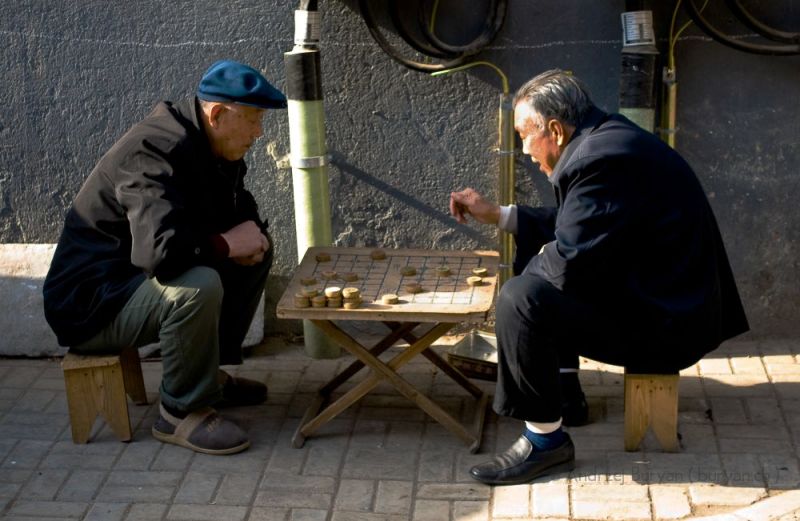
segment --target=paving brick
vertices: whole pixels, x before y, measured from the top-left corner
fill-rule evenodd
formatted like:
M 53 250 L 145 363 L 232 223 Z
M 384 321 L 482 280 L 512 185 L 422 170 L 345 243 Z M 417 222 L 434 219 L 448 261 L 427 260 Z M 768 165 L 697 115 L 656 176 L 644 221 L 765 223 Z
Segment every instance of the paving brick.
M 766 486 L 766 481 L 761 462 L 756 454 L 722 454 L 721 458 L 728 481 L 727 482 L 728 486 L 741 487 L 762 487 Z
M 351 448 L 346 456 L 344 465 L 341 476 L 351 478 L 382 479 L 391 479 L 410 480 L 416 475 L 415 458 L 410 458 L 407 451 L 362 447 Z
M 493 494 L 494 500 L 491 514 L 495 517 L 518 517 L 527 516 L 530 511 L 530 485 L 513 485 L 511 486 L 497 487 L 493 488 Z
M 10 499 L 14 498 L 22 487 L 22 485 L 18 483 L 0 483 L 0 499 Z
M 163 444 L 155 440 L 144 440 L 140 442 L 127 444 L 122 454 L 114 465 L 114 469 L 119 470 L 145 470 L 149 469 L 159 451 L 161 450 Z
M 450 505 L 448 501 L 425 500 L 416 500 L 414 503 L 414 507 L 412 521 L 441 521 L 450 519 Z
M 286 521 L 290 514 L 290 510 L 285 508 L 271 508 L 253 507 L 247 520 L 250 521 Z
M 298 508 L 323 509 L 330 508 L 332 501 L 332 493 L 327 493 L 296 491 L 284 489 L 268 489 L 258 491 L 254 502 L 255 506 Z
M 2 467 L 8 469 L 32 469 L 36 468 L 41 460 L 47 453 L 52 443 L 45 441 L 21 439 L 8 454 L 3 462 Z
M 760 357 L 756 356 L 750 356 L 748 357 L 737 357 L 731 358 L 731 364 L 735 374 L 746 374 L 757 375 L 761 377 L 765 377 L 765 370 L 764 365 Z
M 615 502 L 633 502 L 648 501 L 647 487 L 620 484 L 616 483 L 606 484 L 591 484 L 581 483 L 572 485 L 572 498 L 573 502 L 596 502 L 600 501 Z
M 164 504 L 144 503 L 140 503 L 136 504 L 132 504 L 130 509 L 124 521 L 146 521 L 161 520 L 168 508 L 168 505 Z
M 175 486 L 169 486 L 119 485 L 105 485 L 101 489 L 96 498 L 98 501 L 111 502 L 144 502 L 165 503 L 170 501 L 175 491 Z
M 27 500 L 50 500 L 54 499 L 56 494 L 70 471 L 63 469 L 57 470 L 45 470 L 35 471 L 30 481 L 23 487 L 21 496 Z
M 619 501 L 615 502 L 595 501 L 572 501 L 572 515 L 576 518 L 583 520 L 637 520 L 650 519 L 651 517 L 649 502 L 631 502 Z
M 489 501 L 455 501 L 453 504 L 453 519 L 458 520 L 481 521 L 490 521 L 489 505 Z
M 697 365 L 699 366 L 701 375 L 729 375 L 733 374 L 731 366 L 727 358 L 704 358 L 699 361 Z
M 474 482 L 466 484 L 421 484 L 417 490 L 416 497 L 430 499 L 461 500 L 466 500 L 489 499 L 491 489 L 483 485 Z
M 161 444 L 161 449 L 156 456 L 155 460 L 151 464 L 150 469 L 156 471 L 182 471 L 187 469 L 193 458 L 195 453 L 188 449 L 168 444 Z
M 378 482 L 375 505 L 375 512 L 382 513 L 406 515 L 410 512 L 413 494 L 413 483 L 409 481 L 395 481 L 386 480 Z
M 789 440 L 773 439 L 726 438 L 719 438 L 720 452 L 767 454 L 791 454 L 793 450 Z
M 423 451 L 420 455 L 418 467 L 418 480 L 421 482 L 448 482 L 453 480 L 455 456 L 455 450 L 449 450 Z
M 107 474 L 106 471 L 80 470 L 75 470 L 71 474 L 58 494 L 58 499 L 66 501 L 91 501 L 96 495 Z
M 327 444 L 324 446 L 313 446 L 308 449 L 308 457 L 303 468 L 303 474 L 321 476 L 335 476 L 339 473 L 344 457 L 346 450 L 346 437 L 342 437 L 342 442 L 334 444 Z
M 653 510 L 656 519 L 662 520 L 671 519 L 680 519 L 691 515 L 691 508 L 687 491 L 685 487 L 670 486 L 651 486 L 650 491 Z
M 106 483 L 107 485 L 130 486 L 135 486 L 139 485 L 148 486 L 170 486 L 177 485 L 183 477 L 183 473 L 172 471 L 138 471 L 116 470 L 110 472 Z
M 767 487 L 772 490 L 777 489 L 796 489 L 800 488 L 800 467 L 796 458 L 790 458 L 773 455 L 759 455 L 759 459 L 762 465 L 763 472 L 767 482 Z
M 715 397 L 771 397 L 772 391 L 763 378 L 751 375 L 715 375 L 712 377 L 704 377 L 705 390 L 708 396 Z
M 318 492 L 332 494 L 335 492 L 336 484 L 336 480 L 330 477 L 295 475 L 284 475 L 279 473 L 268 471 L 264 475 L 259 488 L 277 490 L 288 489 L 292 491 L 307 492 Z
M 376 486 L 375 481 L 363 480 L 355 480 L 343 479 L 340 483 L 335 497 L 334 508 L 338 510 L 355 511 L 370 511 L 371 509 Z
M 691 485 L 689 488 L 690 497 L 693 504 L 698 505 L 715 505 L 738 506 L 748 505 L 767 495 L 766 490 L 762 487 L 725 487 L 710 485 Z
M 346 512 L 335 512 L 332 513 L 331 521 L 407 521 L 409 517 L 397 517 L 393 515 L 372 513 Z
M 290 517 L 290 521 L 326 521 L 328 513 L 326 510 L 304 509 L 293 509 Z
M 79 517 L 84 515 L 88 507 L 88 503 L 78 502 L 46 501 L 26 501 L 25 500 L 15 502 L 9 512 L 11 515 L 24 516 L 57 517 Z
M 260 474 L 251 473 L 249 474 L 231 474 L 225 475 L 216 494 L 215 503 L 223 505 L 245 505 L 250 504 L 261 477 Z
M 562 483 L 536 483 L 532 485 L 532 512 L 535 517 L 569 517 L 569 492 L 567 482 Z
M 126 503 L 94 503 L 91 507 L 83 521 L 121 521 L 124 517 L 129 505 Z
M 743 400 L 739 398 L 732 398 L 714 397 L 709 399 L 711 412 L 714 423 L 721 424 L 744 424 L 748 421 L 746 412 L 744 406 Z
M 43 412 L 52 401 L 58 393 L 54 391 L 35 389 L 29 389 L 16 399 L 11 411 L 16 412 Z
M 203 504 L 210 503 L 222 478 L 220 475 L 192 472 L 187 472 L 178 490 L 174 499 L 175 503 L 189 504 L 198 503 Z
M 185 521 L 217 521 L 221 520 L 230 521 L 244 520 L 247 514 L 247 508 L 243 506 L 194 505 L 189 505 L 175 504 L 170 507 L 166 517 L 168 520 Z
M 784 420 L 783 415 L 778 400 L 774 398 L 747 398 L 745 401 L 746 408 L 751 422 L 759 425 L 768 424 L 772 425 L 777 424 L 782 424 Z

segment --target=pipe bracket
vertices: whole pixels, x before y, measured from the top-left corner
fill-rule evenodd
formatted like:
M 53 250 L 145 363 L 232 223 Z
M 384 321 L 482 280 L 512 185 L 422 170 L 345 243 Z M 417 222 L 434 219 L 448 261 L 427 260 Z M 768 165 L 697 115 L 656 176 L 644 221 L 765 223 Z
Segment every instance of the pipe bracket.
M 294 168 L 306 169 L 323 167 L 328 164 L 330 159 L 328 155 L 324 155 L 322 156 L 298 157 L 293 156 L 290 158 L 291 166 Z

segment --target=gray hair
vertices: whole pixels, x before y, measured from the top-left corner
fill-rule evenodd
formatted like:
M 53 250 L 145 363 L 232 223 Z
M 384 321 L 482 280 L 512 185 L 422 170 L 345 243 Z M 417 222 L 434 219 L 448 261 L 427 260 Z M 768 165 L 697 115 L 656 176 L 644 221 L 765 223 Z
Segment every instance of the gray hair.
M 555 119 L 576 127 L 580 121 L 594 106 L 587 89 L 581 81 L 570 73 L 559 69 L 552 69 L 538 75 L 524 84 L 516 93 L 513 102 L 514 108 L 521 101 L 525 102 L 538 114 L 546 120 Z

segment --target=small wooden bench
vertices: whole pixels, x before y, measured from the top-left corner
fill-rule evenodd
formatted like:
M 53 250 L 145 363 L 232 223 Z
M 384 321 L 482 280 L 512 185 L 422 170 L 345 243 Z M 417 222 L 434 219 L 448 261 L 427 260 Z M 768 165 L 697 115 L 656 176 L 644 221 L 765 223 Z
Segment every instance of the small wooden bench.
M 132 437 L 126 394 L 137 404 L 146 404 L 147 400 L 138 352 L 135 348 L 128 348 L 118 355 L 99 355 L 93 356 L 68 353 L 62 361 L 73 442 L 81 444 L 88 442 L 95 419 L 99 415 L 103 417 L 117 437 L 122 441 L 130 441 Z
M 647 431 L 648 427 L 652 427 L 653 431 L 663 450 L 673 452 L 679 449 L 677 431 L 679 374 L 647 374 L 630 372 L 626 369 L 624 377 L 624 447 L 626 451 L 634 451 L 638 449 Z

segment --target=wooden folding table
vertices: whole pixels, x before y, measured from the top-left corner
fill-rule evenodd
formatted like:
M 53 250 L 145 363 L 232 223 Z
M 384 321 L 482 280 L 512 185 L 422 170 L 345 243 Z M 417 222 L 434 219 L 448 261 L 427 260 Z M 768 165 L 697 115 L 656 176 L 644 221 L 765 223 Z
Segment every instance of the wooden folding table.
M 362 398 L 382 381 L 387 382 L 468 445 L 473 453 L 480 448 L 488 396 L 447 361 L 429 347 L 457 323 L 479 323 L 485 321 L 496 291 L 498 258 L 497 252 L 477 251 L 473 252 L 399 249 L 313 247 L 308 249 L 277 307 L 277 316 L 281 318 L 308 319 L 357 359 L 321 388 L 305 414 L 293 438 L 293 446 L 301 447 L 308 436 Z M 400 375 L 396 371 L 420 353 L 477 399 L 477 406 L 472 427 L 468 429 Z M 321 295 L 325 288 L 334 287 L 354 287 L 360 290 L 362 302 L 357 310 L 334 307 L 298 307 L 295 297 L 305 289 L 317 289 Z M 382 321 L 388 328 L 388 334 L 372 347 L 364 346 L 337 325 L 336 321 Z M 323 409 L 333 391 L 365 366 L 371 370 L 369 376 Z M 408 346 L 388 361 L 382 361 L 379 356 L 401 339 L 408 342 Z M 486 270 L 479 285 L 468 285 L 467 278 L 481 272 L 481 268 Z M 383 304 L 382 296 L 389 293 L 399 296 L 398 304 Z M 418 337 L 413 332 L 421 323 L 431 323 L 432 327 Z M 419 285 L 423 291 L 411 294 L 407 289 L 413 284 Z

